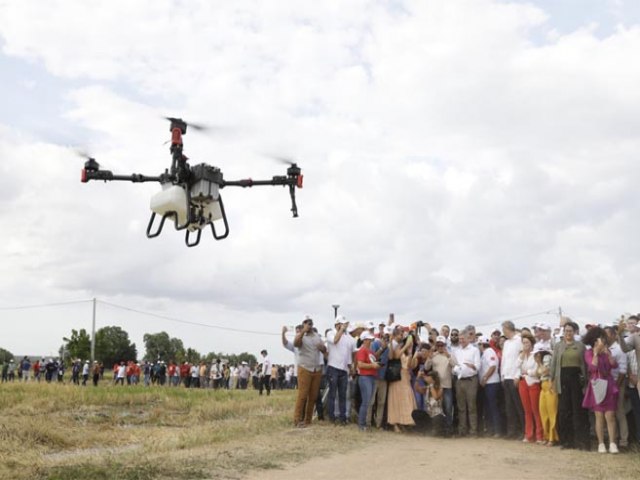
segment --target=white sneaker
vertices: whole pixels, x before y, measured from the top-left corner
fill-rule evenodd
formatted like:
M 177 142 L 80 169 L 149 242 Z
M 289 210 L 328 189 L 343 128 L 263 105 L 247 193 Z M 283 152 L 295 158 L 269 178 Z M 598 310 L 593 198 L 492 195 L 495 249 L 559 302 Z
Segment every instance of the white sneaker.
M 615 454 L 619 453 L 619 451 L 616 444 L 614 443 L 610 443 L 609 448 L 609 453 Z
M 598 453 L 607 453 L 607 451 L 606 447 L 604 443 L 602 443 L 598 445 Z

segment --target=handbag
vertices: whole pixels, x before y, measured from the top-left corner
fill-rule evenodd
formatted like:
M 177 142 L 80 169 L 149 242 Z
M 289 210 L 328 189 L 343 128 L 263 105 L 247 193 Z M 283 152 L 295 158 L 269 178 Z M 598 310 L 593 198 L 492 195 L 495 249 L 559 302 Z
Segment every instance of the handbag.
M 594 395 L 595 401 L 598 405 L 602 403 L 606 396 L 608 384 L 607 380 L 599 378 L 591 379 L 591 384 Z
M 389 382 L 393 382 L 401 380 L 401 371 L 402 367 L 400 359 L 390 359 L 387 364 L 387 368 L 385 374 L 385 380 Z

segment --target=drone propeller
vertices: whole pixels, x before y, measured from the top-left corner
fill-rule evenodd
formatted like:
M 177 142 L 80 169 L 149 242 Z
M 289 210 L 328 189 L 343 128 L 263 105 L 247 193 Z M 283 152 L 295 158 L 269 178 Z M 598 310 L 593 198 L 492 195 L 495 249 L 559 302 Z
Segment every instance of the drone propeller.
M 192 129 L 196 131 L 212 133 L 219 132 L 227 131 L 228 127 L 209 125 L 200 123 L 188 122 L 180 118 L 172 117 L 162 117 L 167 120 L 172 123 L 171 124 L 176 126 L 183 125 Z
M 266 156 L 280 163 L 285 164 L 291 166 L 298 164 L 297 160 L 291 157 L 286 156 L 272 155 L 267 154 Z
M 73 147 L 73 152 L 78 156 L 87 160 L 93 159 L 93 157 L 86 151 L 82 149 L 77 147 Z

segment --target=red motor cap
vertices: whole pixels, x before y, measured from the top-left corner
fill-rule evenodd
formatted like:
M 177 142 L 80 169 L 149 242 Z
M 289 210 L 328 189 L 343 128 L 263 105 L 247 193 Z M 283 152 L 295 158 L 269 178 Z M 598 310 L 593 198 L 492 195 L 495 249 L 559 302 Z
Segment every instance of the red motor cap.
M 180 128 L 174 128 L 172 131 L 172 138 L 171 143 L 174 145 L 182 145 L 182 133 Z
M 87 183 L 87 173 L 86 168 L 81 170 L 81 182 L 83 183 Z
M 299 188 L 303 188 L 303 175 L 301 174 L 299 174 L 297 178 L 297 187 Z

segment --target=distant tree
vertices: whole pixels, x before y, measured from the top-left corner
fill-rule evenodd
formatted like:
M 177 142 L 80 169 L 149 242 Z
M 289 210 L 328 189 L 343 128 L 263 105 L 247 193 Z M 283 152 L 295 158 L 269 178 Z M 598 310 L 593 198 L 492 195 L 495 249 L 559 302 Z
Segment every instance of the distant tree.
M 95 351 L 96 359 L 103 362 L 108 369 L 116 362 L 132 360 L 137 360 L 137 352 L 135 344 L 130 342 L 128 333 L 119 327 L 115 326 L 108 326 L 100 329 L 96 332 Z
M 197 350 L 190 348 L 188 348 L 185 353 L 185 356 L 184 361 L 186 361 L 190 363 L 198 363 L 202 360 L 202 356 L 201 355 Z
M 243 361 L 245 361 L 249 364 L 258 364 L 256 357 L 252 354 L 245 352 L 238 354 L 230 354 L 222 353 L 210 352 L 206 355 L 205 360 L 207 363 L 211 363 L 218 359 L 224 360 L 228 361 L 231 365 L 239 364 Z
M 182 340 L 175 338 L 170 338 L 168 334 L 164 331 L 156 334 L 145 334 L 143 338 L 145 345 L 145 354 L 144 359 L 150 361 L 156 361 L 160 359 L 167 361 L 178 360 L 178 357 L 184 357 L 184 346 Z
M 257 358 L 252 354 L 245 352 L 238 354 L 232 354 L 227 357 L 231 365 L 240 364 L 244 361 L 251 365 L 258 363 Z
M 79 358 L 85 360 L 90 358 L 91 350 L 91 340 L 90 336 L 85 329 L 78 330 L 72 329 L 71 337 L 63 337 L 64 344 L 61 348 L 61 355 L 65 360 L 70 359 L 75 359 Z
M 4 363 L 7 362 L 12 359 L 15 359 L 14 355 L 9 351 L 2 348 L 0 348 L 0 363 Z

